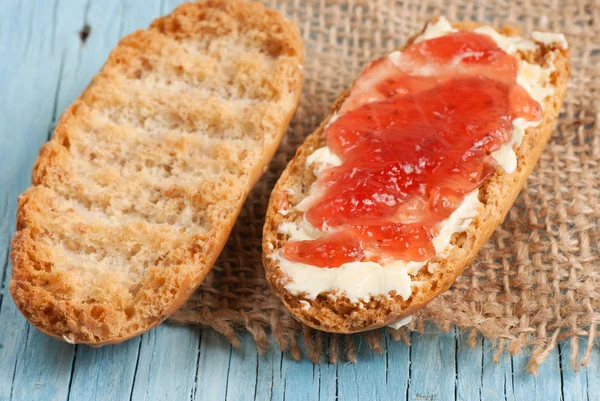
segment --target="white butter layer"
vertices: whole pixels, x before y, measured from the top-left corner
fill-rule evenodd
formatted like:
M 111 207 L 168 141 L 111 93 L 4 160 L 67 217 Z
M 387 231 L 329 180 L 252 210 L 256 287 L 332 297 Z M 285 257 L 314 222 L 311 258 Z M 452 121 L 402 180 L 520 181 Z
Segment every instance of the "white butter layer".
M 423 33 L 414 39 L 413 43 L 417 43 L 422 41 L 436 38 L 447 34 L 453 32 L 457 32 L 457 29 L 454 29 L 448 20 L 441 15 L 435 23 L 428 23 Z
M 406 299 L 411 295 L 411 280 L 410 276 L 416 274 L 427 262 L 392 260 L 383 265 L 373 262 L 356 262 L 346 263 L 334 268 L 323 268 L 301 263 L 292 262 L 280 255 L 276 255 L 275 259 L 279 261 L 281 271 L 292 279 L 285 284 L 286 289 L 295 296 L 304 292 L 307 299 L 315 299 L 319 294 L 330 291 L 336 291 L 343 294 L 353 302 L 369 299 L 370 295 L 387 294 L 392 291 Z M 481 204 L 478 199 L 478 189 L 466 196 L 458 208 L 453 212 L 449 218 L 441 223 L 439 233 L 433 241 L 437 255 L 444 255 L 449 248 L 453 233 L 465 231 Z M 298 241 L 316 239 L 323 233 L 305 220 L 299 223 L 282 223 L 279 228 L 279 232 L 289 236 L 288 241 Z
M 564 49 L 568 49 L 568 44 L 564 35 L 560 33 L 554 33 L 534 31 L 532 33 L 532 37 L 535 41 L 546 45 L 550 45 L 557 44 L 560 48 Z
M 497 46 L 507 53 L 513 55 L 518 51 L 529 51 L 534 50 L 537 48 L 536 44 L 532 41 L 519 36 L 504 36 L 490 26 L 482 26 L 475 29 L 474 32 L 486 35 L 492 38 L 496 42 Z
M 545 68 L 537 64 L 528 63 L 527 61 L 521 60 L 517 77 L 517 83 L 525 89 L 534 100 L 535 100 L 543 107 L 545 99 L 553 94 L 554 90 L 548 83 L 550 82 L 550 74 L 554 71 L 554 67 L 552 66 Z
M 539 125 L 540 121 L 529 121 L 523 118 L 517 118 L 512 121 L 513 129 L 511 139 L 507 144 L 502 145 L 500 149 L 491 153 L 491 155 L 507 174 L 511 174 L 515 172 L 517 168 L 517 159 L 514 147 L 520 145 L 527 129 Z
M 369 301 L 369 297 L 394 292 L 406 299 L 412 294 L 412 277 L 428 262 L 390 260 L 382 265 L 374 262 L 355 262 L 347 263 L 335 268 L 323 268 L 287 260 L 280 253 L 271 256 L 279 261 L 281 271 L 290 278 L 283 286 L 293 295 L 305 294 L 307 299 L 315 299 L 319 294 L 330 292 L 336 295 L 344 295 L 352 302 Z M 440 232 L 433 240 L 437 257 L 443 257 L 450 251 L 450 241 L 455 233 L 465 232 L 481 205 L 478 199 L 478 189 L 465 196 L 464 200 L 448 219 L 440 223 Z M 553 94 L 553 88 L 549 86 L 549 79 L 554 67 L 545 68 L 521 60 L 517 81 L 543 108 L 545 98 Z M 517 167 L 517 159 L 513 147 L 521 144 L 526 129 L 538 125 L 540 121 L 530 122 L 520 117 L 513 121 L 513 130 L 511 141 L 491 154 L 508 175 L 514 173 Z M 536 50 L 537 46 L 535 42 L 519 37 L 506 37 L 489 27 L 479 27 L 475 31 L 489 36 L 506 52 L 513 55 L 520 51 Z M 342 164 L 342 160 L 327 147 L 323 147 L 316 150 L 307 157 L 306 163 L 318 177 L 325 169 Z M 304 220 L 299 223 L 282 223 L 278 231 L 289 236 L 288 241 L 298 241 L 316 239 L 323 233 Z M 432 39 L 456 31 L 444 17 L 440 17 L 436 23 L 428 24 L 422 35 L 415 39 L 415 43 L 423 40 Z M 313 186 L 306 198 L 296 206 L 296 210 L 301 211 L 307 210 L 312 200 L 318 196 Z M 537 42 L 551 41 L 563 45 L 557 37 L 542 37 L 538 35 Z M 400 55 L 398 51 L 389 55 L 392 62 L 397 63 Z M 404 324 L 403 320 L 395 324 L 399 327 Z M 430 263 L 430 270 L 435 267 Z
M 325 146 L 316 150 L 306 158 L 306 166 L 312 166 L 314 175 L 318 177 L 324 170 L 334 166 L 338 166 L 342 164 L 342 160 L 334 153 L 333 153 L 329 147 Z

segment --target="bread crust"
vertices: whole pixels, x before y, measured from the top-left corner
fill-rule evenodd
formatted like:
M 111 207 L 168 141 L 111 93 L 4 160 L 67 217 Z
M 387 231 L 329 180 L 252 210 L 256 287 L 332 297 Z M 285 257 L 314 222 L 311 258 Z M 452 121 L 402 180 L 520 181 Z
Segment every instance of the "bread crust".
M 256 2 L 209 0 L 181 5 L 169 15 L 156 19 L 147 30 L 139 30 L 122 39 L 84 92 L 61 116 L 51 140 L 42 146 L 32 174 L 32 187 L 19 197 L 16 232 L 12 242 L 11 258 L 13 267 L 10 292 L 20 312 L 44 333 L 71 343 L 86 343 L 93 346 L 118 343 L 149 330 L 177 311 L 202 282 L 222 250 L 249 191 L 264 172 L 288 126 L 300 98 L 304 46 L 299 29 L 280 14 Z M 130 158 L 141 158 L 140 154 L 150 149 L 142 167 L 125 158 L 119 164 L 114 161 L 122 143 L 133 143 Z M 162 167 L 168 187 L 157 181 L 135 181 L 143 174 L 156 175 L 159 156 L 169 161 Z M 73 167 L 84 166 L 87 180 L 108 189 L 92 194 L 89 187 L 81 185 L 83 173 Z M 181 218 L 177 213 L 163 216 L 163 205 L 174 205 L 193 216 L 189 219 Z M 89 148 L 81 144 L 101 130 L 100 143 Z M 134 201 L 115 212 L 116 197 Z M 110 268 L 124 270 L 122 282 L 112 278 Z M 77 277 L 87 274 L 93 278 L 83 290 Z M 195 137 L 196 131 L 183 132 L 191 126 L 207 131 L 201 139 Z M 147 96 L 133 97 L 133 93 L 147 84 Z M 122 124 L 119 119 L 132 115 L 137 125 Z M 203 90 L 201 99 L 187 94 L 197 89 L 194 83 Z M 137 198 L 151 212 L 137 212 Z M 145 203 L 149 182 L 156 187 Z M 231 106 L 241 105 L 238 114 L 228 113 Z M 183 164 L 181 175 L 173 172 L 175 164 Z M 205 168 L 197 167 L 199 156 L 205 157 Z M 229 44 L 242 55 L 227 54 Z M 146 265 L 134 258 L 141 253 L 146 257 Z M 129 178 L 122 172 L 131 167 L 134 171 Z M 158 129 L 146 123 L 150 118 L 158 124 Z M 94 117 L 99 109 L 104 119 Z M 168 80 L 161 71 L 169 71 Z M 237 70 L 226 76 L 234 66 Z M 104 142 L 103 137 L 115 135 Z
M 541 46 L 541 51 L 518 55 L 530 62 L 543 63 L 546 57 L 552 57 L 555 68 L 551 78 L 555 90 L 553 95 L 545 100 L 543 121 L 537 126 L 527 129 L 524 139 L 516 151 L 518 163 L 516 172 L 507 176 L 501 168 L 480 188 L 479 198 L 484 205 L 463 235 L 454 237 L 453 242 L 460 236 L 462 246 L 454 246 L 446 258 L 435 258 L 429 262 L 438 264 L 432 274 L 424 266 L 412 281 L 420 284 L 413 287 L 412 295 L 406 300 L 395 294 L 389 297 L 380 295 L 361 305 L 353 304 L 347 297 L 338 295 L 335 299 L 328 297 L 329 293 L 319 295 L 314 301 L 290 294 L 284 287 L 287 278 L 279 269 L 279 261 L 272 257 L 285 243 L 284 237 L 277 232 L 280 224 L 295 218 L 292 213 L 284 216 L 277 212 L 284 205 L 295 205 L 306 196 L 310 185 L 315 179 L 313 173 L 306 168 L 306 158 L 315 150 L 325 145 L 324 130 L 333 115 L 341 106 L 349 94 L 349 90 L 342 93 L 334 103 L 329 115 L 313 133 L 308 136 L 277 182 L 270 198 L 263 234 L 263 262 L 270 287 L 282 300 L 287 308 L 297 320 L 313 328 L 335 333 L 353 333 L 386 326 L 411 315 L 421 309 L 443 292 L 449 289 L 453 283 L 472 262 L 478 252 L 505 217 L 534 167 L 556 124 L 570 71 L 568 50 L 553 46 Z M 457 30 L 472 30 L 481 25 L 474 22 L 453 24 Z M 518 35 L 519 31 L 510 26 L 497 31 L 508 36 Z M 406 41 L 407 47 L 424 29 Z M 295 195 L 290 195 L 290 187 Z

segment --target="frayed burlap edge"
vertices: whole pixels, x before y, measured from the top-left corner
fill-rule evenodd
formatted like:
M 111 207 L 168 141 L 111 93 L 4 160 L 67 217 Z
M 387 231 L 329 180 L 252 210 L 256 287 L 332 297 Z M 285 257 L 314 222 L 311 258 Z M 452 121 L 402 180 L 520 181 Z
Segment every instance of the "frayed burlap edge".
M 457 0 L 400 2 L 388 1 L 273 1 L 266 2 L 270 7 L 279 9 L 300 26 L 307 46 L 303 97 L 288 134 L 265 175 L 250 195 L 219 261 L 203 285 L 170 322 L 211 327 L 224 335 L 235 345 L 239 345 L 238 331 L 246 330 L 254 339 L 259 352 L 264 353 L 270 345 L 270 333 L 277 347 L 299 360 L 304 354 L 314 362 L 358 359 L 356 341 L 366 342 L 375 352 L 382 352 L 384 334 L 409 344 L 411 331 L 422 332 L 430 322 L 445 332 L 454 329 L 467 333 L 472 346 L 480 334 L 494 343 L 496 361 L 505 350 L 514 354 L 526 348 L 529 352 L 528 370 L 534 373 L 560 341 L 570 339 L 572 364 L 574 371 L 589 361 L 600 321 L 600 258 L 598 253 L 600 208 L 598 184 L 600 180 L 600 71 L 597 67 L 600 63 L 600 3 L 568 0 L 556 1 L 550 6 L 534 1 L 493 0 L 474 4 Z M 332 102 L 340 92 L 348 87 L 367 62 L 397 47 L 434 15 L 444 15 L 453 20 L 471 19 L 499 26 L 510 24 L 519 27 L 526 33 L 535 30 L 564 32 L 570 44 L 573 71 L 558 127 L 541 159 L 504 224 L 498 228 L 475 262 L 447 293 L 443 294 L 415 317 L 415 321 L 405 328 L 372 331 L 357 336 L 328 334 L 309 329 L 294 320 L 267 286 L 260 257 L 262 224 L 271 188 L 298 146 L 326 115 Z M 580 339 L 587 339 L 587 347 L 579 349 Z

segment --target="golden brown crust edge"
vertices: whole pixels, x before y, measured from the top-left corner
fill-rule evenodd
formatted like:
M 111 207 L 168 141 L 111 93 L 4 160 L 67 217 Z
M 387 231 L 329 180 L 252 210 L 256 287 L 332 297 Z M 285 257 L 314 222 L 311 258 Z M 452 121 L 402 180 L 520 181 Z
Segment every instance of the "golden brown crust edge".
M 175 294 L 169 294 L 166 306 L 137 329 L 128 328 L 124 335 L 105 337 L 90 334 L 103 329 L 89 315 L 89 311 L 81 309 L 79 305 L 55 298 L 52 293 L 34 285 L 30 273 L 39 267 L 40 261 L 36 259 L 36 243 L 31 239 L 28 225 L 32 223 L 25 205 L 39 201 L 35 197 L 46 169 L 60 164 L 64 155 L 61 146 L 66 137 L 67 125 L 94 82 L 95 77 L 88 87 L 61 116 L 51 140 L 42 146 L 32 174 L 32 187 L 20 196 L 17 212 L 17 230 L 11 244 L 12 277 L 10 284 L 10 293 L 21 313 L 41 331 L 60 340 L 72 343 L 85 343 L 92 346 L 119 343 L 142 333 L 157 325 L 179 309 L 202 282 L 216 261 L 227 240 L 247 195 L 264 172 L 266 166 L 274 154 L 296 109 L 301 91 L 302 76 L 301 71 L 295 81 L 290 82 L 295 89 L 293 94 L 294 104 L 287 113 L 277 132 L 273 132 L 269 146 L 263 149 L 262 158 L 251 172 L 248 185 L 234 212 L 229 215 L 215 237 L 209 239 L 205 247 L 208 251 L 202 263 L 193 274 L 165 278 L 176 282 L 178 289 Z M 213 8 L 224 10 L 240 21 L 264 32 L 264 40 L 270 40 L 280 46 L 302 65 L 304 60 L 304 46 L 298 27 L 284 18 L 278 11 L 267 9 L 261 3 L 240 1 L 209 0 L 181 5 L 169 15 L 154 20 L 149 29 L 163 30 L 163 25 L 169 24 L 168 33 L 177 36 L 179 30 L 185 30 L 177 20 L 188 15 L 201 15 Z M 136 31 L 121 40 L 119 46 L 125 41 L 136 42 L 141 31 Z M 99 75 L 115 64 L 114 50 Z M 45 315 L 45 309 L 50 302 L 53 306 L 52 320 Z M 195 32 L 184 32 L 186 36 Z
M 329 115 L 323 122 L 306 140 L 287 167 L 273 190 L 269 204 L 263 236 L 263 261 L 270 286 L 297 320 L 313 328 L 336 333 L 353 333 L 383 327 L 411 315 L 424 307 L 442 292 L 446 291 L 472 261 L 496 228 L 504 219 L 534 167 L 555 127 L 570 73 L 569 55 L 567 50 L 556 47 L 542 47 L 542 54 L 523 55 L 539 62 L 549 53 L 553 53 L 555 71 L 551 78 L 555 86 L 554 95 L 546 100 L 543 122 L 536 127 L 528 129 L 524 140 L 517 151 L 518 167 L 514 174 L 506 175 L 500 170 L 480 189 L 480 199 L 486 205 L 466 231 L 463 246 L 455 248 L 445 260 L 436 260 L 439 265 L 432 275 L 423 268 L 414 280 L 424 283 L 416 289 L 407 301 L 398 296 L 390 299 L 380 296 L 373 299 L 361 309 L 344 297 L 338 297 L 336 302 L 329 299 L 325 293 L 313 300 L 306 300 L 311 305 L 307 309 L 299 302 L 302 297 L 292 296 L 281 284 L 282 273 L 278 270 L 278 262 L 269 256 L 284 243 L 278 238 L 277 228 L 286 218 L 278 213 L 282 203 L 295 204 L 304 197 L 309 184 L 314 179 L 304 166 L 306 158 L 316 149 L 324 145 L 323 131 L 331 116 L 341 105 L 348 95 L 348 91 L 341 94 L 334 104 Z M 471 22 L 453 25 L 459 30 L 474 30 L 479 24 Z M 509 35 L 519 34 L 515 28 L 506 27 L 499 32 Z M 290 196 L 286 188 L 295 188 L 295 196 Z M 419 33 L 408 40 L 407 45 L 412 42 Z

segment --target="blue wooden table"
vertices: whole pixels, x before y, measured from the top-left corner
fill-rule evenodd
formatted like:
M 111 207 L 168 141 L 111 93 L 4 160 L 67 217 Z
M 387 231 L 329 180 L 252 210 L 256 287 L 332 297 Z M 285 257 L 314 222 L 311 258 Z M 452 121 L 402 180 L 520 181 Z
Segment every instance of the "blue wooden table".
M 59 342 L 44 335 L 29 325 L 17 310 L 8 292 L 10 275 L 9 242 L 13 232 L 17 196 L 28 186 L 31 169 L 40 145 L 47 140 L 59 115 L 84 88 L 103 63 L 109 51 L 123 35 L 148 24 L 156 16 L 169 12 L 177 3 L 161 0 L 0 0 L 0 400 L 356 400 L 574 400 L 600 400 L 600 353 L 596 347 L 588 367 L 575 374 L 570 365 L 570 346 L 565 343 L 553 351 L 534 378 L 524 370 L 527 354 L 512 356 L 503 353 L 497 363 L 493 362 L 494 351 L 490 342 L 480 339 L 474 349 L 466 346 L 466 334 L 452 332 L 444 335 L 429 326 L 424 334 L 412 334 L 410 346 L 386 338 L 384 353 L 376 354 L 363 343 L 359 345 L 358 364 L 339 363 L 315 365 L 305 360 L 298 362 L 272 348 L 265 356 L 259 356 L 249 336 L 242 336 L 242 348 L 235 349 L 220 335 L 209 329 L 163 325 L 123 344 L 96 349 Z

